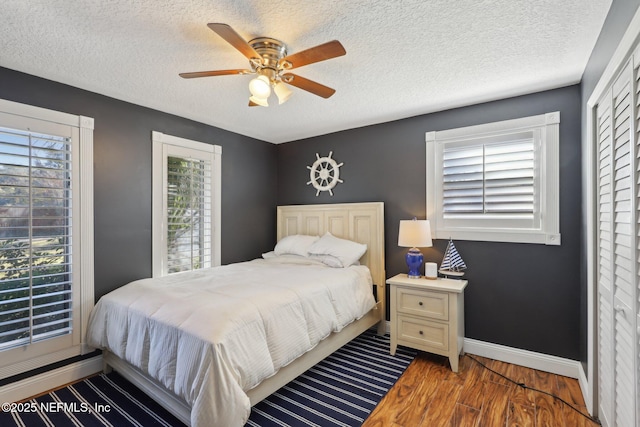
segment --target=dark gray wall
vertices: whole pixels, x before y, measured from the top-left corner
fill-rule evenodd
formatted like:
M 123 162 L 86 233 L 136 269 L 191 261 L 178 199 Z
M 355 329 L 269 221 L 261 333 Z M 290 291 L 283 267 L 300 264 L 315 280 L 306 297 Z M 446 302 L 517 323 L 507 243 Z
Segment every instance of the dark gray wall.
M 256 258 L 263 252 L 272 248 L 275 238 L 275 215 L 277 172 L 276 165 L 276 149 L 274 145 L 179 117 L 0 67 L 0 98 L 74 114 L 89 116 L 95 119 L 94 142 L 95 280 L 96 298 L 132 280 L 151 276 L 151 155 L 152 151 L 151 132 L 155 130 L 172 135 L 222 146 L 222 264 Z
M 583 119 L 586 119 L 586 104 L 588 99 L 609 62 L 636 11 L 640 5 L 640 0 L 613 0 L 612 4 L 600 34 L 592 52 L 582 77 L 581 88 L 583 99 Z
M 223 147 L 222 263 L 251 259 L 274 246 L 275 204 L 385 201 L 387 277 L 404 271 L 404 249 L 396 247 L 398 220 L 414 217 L 425 218 L 425 132 L 543 113 L 554 110 L 561 110 L 561 230 L 563 243 L 561 247 L 501 243 L 455 242 L 470 268 L 465 277 L 471 281 L 466 294 L 466 333 L 468 337 L 575 359 L 586 360 L 586 289 L 584 252 L 580 268 L 579 207 L 581 203 L 579 171 L 580 109 L 582 104 L 582 128 L 584 132 L 584 106 L 639 4 L 640 0 L 614 0 L 601 34 L 585 71 L 580 89 L 572 87 L 327 135 L 302 141 L 275 146 L 213 127 L 0 67 L 0 98 L 95 118 L 95 176 L 96 298 L 128 281 L 151 275 L 151 131 L 155 130 L 182 137 L 217 144 Z M 334 150 L 334 158 L 345 163 L 340 175 L 346 182 L 337 186 L 332 197 L 324 193 L 317 197 L 309 185 L 306 166 L 313 162 L 316 152 L 324 155 Z M 434 248 L 425 251 L 426 259 L 440 262 L 445 242 L 436 240 Z
M 636 11 L 640 5 L 640 0 L 613 0 L 612 4 L 596 44 L 583 74 L 581 84 L 582 110 L 582 134 L 586 139 L 587 131 L 586 115 L 587 111 L 587 102 L 610 60 Z M 586 373 L 587 349 L 587 288 L 586 267 L 587 263 L 586 252 L 586 239 L 582 242 L 581 269 L 581 287 L 580 296 L 581 300 L 580 325 L 580 360 L 583 364 Z M 586 236 L 587 231 L 586 222 L 586 207 L 583 207 L 583 231 L 582 235 Z
M 386 269 L 388 278 L 407 269 L 403 259 L 406 249 L 397 247 L 398 224 L 401 219 L 426 218 L 425 132 L 479 124 L 557 111 L 561 113 L 560 136 L 560 205 L 562 246 L 456 241 L 456 246 L 467 264 L 469 269 L 464 277 L 470 281 L 465 295 L 466 337 L 577 360 L 579 356 L 580 254 L 581 159 L 580 154 L 580 87 L 575 85 L 550 91 L 360 128 L 278 145 L 278 204 L 288 204 L 381 201 L 385 202 Z M 326 155 L 333 150 L 333 158 L 344 163 L 339 176 L 345 181 L 334 188 L 334 196 L 322 192 L 317 198 L 315 189 L 305 183 L 309 180 L 307 165 L 313 164 L 316 154 Z M 435 247 L 424 250 L 426 260 L 440 263 L 446 240 L 435 241 Z

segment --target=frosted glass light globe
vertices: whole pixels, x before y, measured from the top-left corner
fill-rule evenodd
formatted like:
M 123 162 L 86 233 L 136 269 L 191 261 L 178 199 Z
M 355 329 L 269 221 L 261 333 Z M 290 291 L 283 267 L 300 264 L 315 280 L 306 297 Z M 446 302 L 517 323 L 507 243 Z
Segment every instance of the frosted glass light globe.
M 259 98 L 265 99 L 269 97 L 271 93 L 270 83 L 268 78 L 264 75 L 260 75 L 252 80 L 249 85 L 249 89 L 251 93 L 254 97 Z

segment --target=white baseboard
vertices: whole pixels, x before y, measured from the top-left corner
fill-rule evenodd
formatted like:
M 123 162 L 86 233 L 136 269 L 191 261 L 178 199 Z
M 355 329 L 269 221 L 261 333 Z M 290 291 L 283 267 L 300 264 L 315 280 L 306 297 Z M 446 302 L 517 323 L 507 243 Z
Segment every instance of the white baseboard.
M 481 341 L 469 338 L 464 338 L 463 350 L 468 353 L 530 368 L 578 379 L 584 396 L 587 396 L 588 382 L 586 375 L 580 362 L 573 360 L 511 347 Z M 386 333 L 390 335 L 390 322 L 386 320 Z
M 576 379 L 579 379 L 582 366 L 579 361 L 544 354 L 476 340 L 465 337 L 463 347 L 465 352 L 488 358 L 560 375 Z
M 0 402 L 14 402 L 26 399 L 102 371 L 102 354 L 94 357 L 77 362 L 18 381 L 0 387 Z
M 589 414 L 594 415 L 593 404 L 593 399 L 591 395 L 591 387 L 589 383 L 587 375 L 583 367 L 580 363 L 578 380 L 585 403 Z

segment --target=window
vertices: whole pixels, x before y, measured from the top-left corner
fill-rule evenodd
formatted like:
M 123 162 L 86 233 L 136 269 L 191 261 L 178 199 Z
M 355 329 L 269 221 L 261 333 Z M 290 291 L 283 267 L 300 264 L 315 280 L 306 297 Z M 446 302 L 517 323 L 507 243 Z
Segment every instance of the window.
M 0 100 L 0 361 L 0 377 L 4 378 L 31 369 L 84 353 L 88 350 L 83 344 L 85 326 L 94 303 L 93 264 L 93 148 L 93 119 Z
M 534 243 L 560 245 L 559 223 L 558 178 L 559 111 L 536 116 L 443 131 L 426 133 L 427 157 L 427 216 L 431 220 L 435 238 L 490 241 Z
M 153 276 L 157 277 L 179 272 L 211 267 L 220 264 L 220 179 L 221 147 L 188 140 L 153 131 Z

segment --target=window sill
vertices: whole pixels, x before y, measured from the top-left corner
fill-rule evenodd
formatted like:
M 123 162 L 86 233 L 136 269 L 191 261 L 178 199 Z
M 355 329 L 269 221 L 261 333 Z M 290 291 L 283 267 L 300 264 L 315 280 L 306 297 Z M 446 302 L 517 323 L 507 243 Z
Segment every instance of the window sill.
M 434 234 L 434 239 L 447 239 L 477 241 L 516 243 L 523 243 L 553 245 L 561 245 L 561 235 L 549 233 L 524 231 L 518 232 L 511 230 L 506 231 L 494 229 L 481 230 L 441 229 L 437 229 Z

